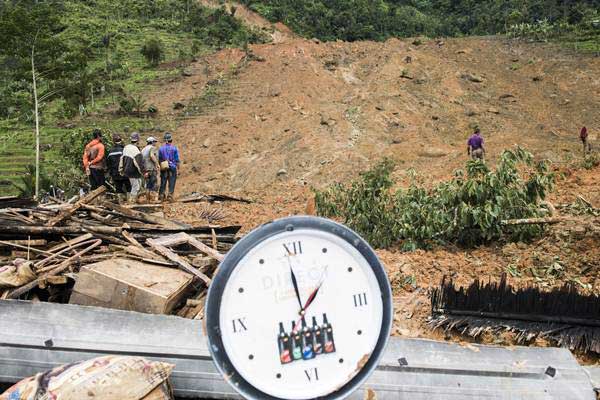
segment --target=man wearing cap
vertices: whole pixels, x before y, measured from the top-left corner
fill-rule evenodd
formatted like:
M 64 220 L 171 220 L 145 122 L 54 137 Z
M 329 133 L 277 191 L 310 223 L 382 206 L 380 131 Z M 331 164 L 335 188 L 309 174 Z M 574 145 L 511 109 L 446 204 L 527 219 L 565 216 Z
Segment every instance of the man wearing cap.
M 115 190 L 120 201 L 123 201 L 127 193 L 131 191 L 131 186 L 128 178 L 122 176 L 119 172 L 119 166 L 123 153 L 124 146 L 123 145 L 121 136 L 118 134 L 113 134 L 112 138 L 113 142 L 113 146 L 109 151 L 106 159 L 108 172 L 111 177 Z
M 155 144 L 157 143 L 157 139 L 151 136 L 147 138 L 147 144 L 142 151 L 142 155 L 145 173 L 147 196 L 148 201 L 155 202 L 158 200 L 158 176 L 160 169 L 158 159 L 158 153 Z
M 144 172 L 142 155 L 138 147 L 138 144 L 140 137 L 139 133 L 133 132 L 130 137 L 131 143 L 124 147 L 122 157 L 119 166 L 119 171 L 121 175 L 129 179 L 131 185 L 131 189 L 128 200 L 131 204 L 137 202 L 138 196 L 142 188 L 142 177 Z
M 164 136 L 165 143 L 159 148 L 159 160 L 161 172 L 161 179 L 159 195 L 161 200 L 168 200 L 172 201 L 180 162 L 179 153 L 177 147 L 172 144 L 173 138 L 171 133 L 167 132 Z M 167 183 L 168 182 L 169 195 L 165 194 Z
M 83 156 L 83 164 L 85 172 L 89 179 L 91 190 L 94 190 L 105 184 L 105 171 L 106 165 L 104 157 L 105 153 L 105 149 L 102 143 L 102 132 L 98 129 L 94 129 L 93 134 L 93 140 L 86 145 Z

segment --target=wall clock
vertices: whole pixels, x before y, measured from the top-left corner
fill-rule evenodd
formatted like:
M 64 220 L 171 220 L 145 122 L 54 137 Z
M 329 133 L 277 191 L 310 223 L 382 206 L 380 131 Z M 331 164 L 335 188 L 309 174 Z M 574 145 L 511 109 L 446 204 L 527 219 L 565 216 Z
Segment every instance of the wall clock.
M 206 305 L 206 328 L 210 351 L 217 368 L 239 393 L 249 399 L 283 399 L 287 400 L 322 399 L 343 399 L 359 387 L 375 368 L 389 337 L 392 318 L 392 300 L 390 286 L 384 268 L 369 245 L 349 228 L 329 220 L 313 217 L 290 217 L 263 225 L 242 238 L 228 253 L 210 287 Z

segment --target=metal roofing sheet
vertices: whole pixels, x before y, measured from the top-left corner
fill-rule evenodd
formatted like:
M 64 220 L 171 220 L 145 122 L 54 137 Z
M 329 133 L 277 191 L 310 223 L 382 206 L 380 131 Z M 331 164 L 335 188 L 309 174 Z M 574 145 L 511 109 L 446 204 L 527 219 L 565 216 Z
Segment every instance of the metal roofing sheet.
M 225 399 L 239 398 L 217 372 L 211 361 L 200 321 L 188 320 L 171 316 L 153 315 L 81 306 L 10 301 L 0 301 L 0 382 L 12 382 L 62 364 L 87 359 L 103 354 L 134 354 L 173 363 L 176 367 L 172 378 L 177 396 Z M 364 399 L 366 389 L 375 391 L 378 400 L 399 400 L 517 399 L 530 400 L 545 399 L 596 400 L 589 372 L 580 366 L 568 350 L 555 348 L 499 347 L 454 344 L 427 340 L 392 338 L 378 368 L 361 390 L 351 396 L 352 400 Z

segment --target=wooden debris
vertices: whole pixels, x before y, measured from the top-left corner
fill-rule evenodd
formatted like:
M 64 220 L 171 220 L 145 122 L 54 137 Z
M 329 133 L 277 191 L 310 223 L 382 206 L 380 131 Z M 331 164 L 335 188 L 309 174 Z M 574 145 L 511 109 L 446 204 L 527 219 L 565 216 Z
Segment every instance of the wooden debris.
M 53 218 L 49 221 L 47 225 L 51 227 L 56 225 L 65 219 L 71 216 L 84 204 L 90 203 L 101 195 L 106 192 L 106 186 L 101 186 L 93 191 L 89 193 L 73 205 L 67 209 L 59 213 L 59 215 Z
M 176 304 L 180 302 L 192 284 L 193 279 L 191 275 L 172 268 L 165 268 L 120 258 L 116 258 L 87 266 L 82 268 L 70 299 L 70 304 L 75 304 L 129 310 L 148 313 L 168 313 L 172 311 Z
M 157 243 L 153 239 L 149 239 L 147 242 L 150 246 L 158 252 L 170 260 L 176 263 L 179 267 L 185 271 L 194 275 L 203 280 L 207 286 L 211 283 L 211 279 L 205 275 L 194 268 L 184 259 L 166 247 Z
M 56 199 L 44 204 L 17 202 L 21 208 L 2 207 L 0 198 L 0 253 L 8 264 L 17 257 L 29 260 L 35 279 L 18 287 L 0 291 L 0 297 L 12 299 L 28 299 L 39 298 L 45 301 L 68 301 L 71 294 L 69 283 L 80 281 L 80 272 L 90 265 L 119 258 L 143 264 L 147 267 L 148 278 L 152 279 L 153 271 L 162 271 L 166 274 L 183 271 L 192 281 L 197 294 L 187 305 L 185 300 L 189 294 L 186 289 L 182 299 L 168 306 L 179 306 L 178 315 L 188 318 L 203 318 L 205 297 L 213 276 L 224 255 L 235 243 L 240 226 L 220 226 L 210 223 L 203 225 L 190 225 L 150 213 L 158 210 L 162 205 L 139 205 L 125 206 L 109 202 L 104 197 L 105 188 L 101 188 L 80 198 L 76 197 L 67 202 Z
M 541 218 L 518 219 L 510 220 L 506 220 L 501 222 L 502 225 L 507 226 L 523 225 L 546 224 L 556 224 L 564 222 L 570 220 L 570 218 L 560 217 L 545 217 Z

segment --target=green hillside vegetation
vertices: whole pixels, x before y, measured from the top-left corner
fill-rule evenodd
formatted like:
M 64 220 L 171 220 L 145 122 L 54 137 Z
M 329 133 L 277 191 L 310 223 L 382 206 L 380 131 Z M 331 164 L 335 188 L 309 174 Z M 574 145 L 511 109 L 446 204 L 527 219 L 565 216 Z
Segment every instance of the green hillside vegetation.
M 219 48 L 266 41 L 267 36 L 262 32 L 245 26 L 224 9 L 209 9 L 192 0 L 92 0 L 1 1 L 0 6 L 0 101 L 0 194 L 16 192 L 16 188 L 9 183 L 27 180 L 27 168 L 34 160 L 32 61 L 33 53 L 38 83 L 44 167 L 56 184 L 71 183 L 82 178 L 78 168 L 80 146 L 74 155 L 68 152 L 85 139 L 81 137 L 93 127 L 105 127 L 109 133 L 125 127 L 137 129 L 160 123 L 147 121 L 147 117 L 159 111 L 140 96 L 150 83 L 162 79 L 180 76 L 186 65 L 196 57 Z M 58 165 L 63 178 L 56 176 Z M 72 124 L 77 128 L 64 129 Z
M 409 37 L 421 35 L 432 37 L 445 36 L 484 35 L 504 33 L 510 30 L 513 25 L 528 24 L 532 26 L 526 33 L 543 23 L 548 34 L 578 31 L 595 31 L 597 35 L 600 26 L 593 26 L 595 21 L 600 19 L 600 0 L 511 0 L 507 1 L 493 0 L 458 0 L 454 1 L 444 0 L 243 0 L 245 4 L 273 22 L 283 22 L 298 33 L 306 37 L 314 37 L 324 40 L 384 40 L 391 37 Z

